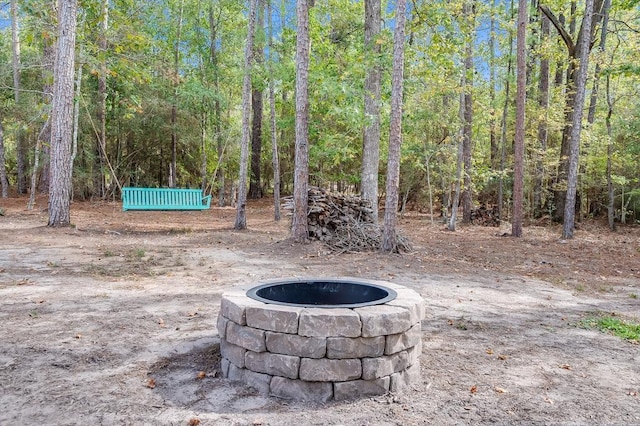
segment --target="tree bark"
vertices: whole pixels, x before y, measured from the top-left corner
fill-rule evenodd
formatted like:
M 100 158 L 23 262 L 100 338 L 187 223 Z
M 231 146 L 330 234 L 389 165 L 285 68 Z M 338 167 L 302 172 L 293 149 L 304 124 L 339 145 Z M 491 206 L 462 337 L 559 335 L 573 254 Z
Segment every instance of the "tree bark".
M 2 118 L 0 115 L 0 175 L 1 197 L 6 199 L 8 196 L 8 189 L 9 185 L 7 177 L 5 161 L 4 131 L 2 123 Z
M 108 4 L 108 0 L 102 0 L 102 18 L 98 43 L 101 58 L 100 63 L 100 69 L 98 75 L 98 94 L 97 121 L 98 133 L 96 143 L 96 157 L 94 176 L 94 182 L 93 195 L 98 198 L 102 199 L 105 195 L 105 178 L 104 169 L 105 165 L 106 139 L 106 113 L 107 91 L 107 65 L 108 43 L 107 36 L 109 12 Z
M 464 120 L 464 112 L 465 106 L 464 97 L 464 93 L 460 93 L 459 112 L 460 128 L 458 132 L 458 144 L 456 166 L 456 177 L 454 194 L 452 204 L 452 209 L 451 216 L 448 223 L 448 231 L 456 231 L 457 216 L 459 208 L 462 185 L 463 161 L 463 150 L 464 128 L 463 124 Z M 461 87 L 465 87 L 466 76 L 464 72 L 461 79 Z
M 610 80 L 610 76 L 606 75 L 606 95 L 608 110 L 606 118 L 606 124 L 608 140 L 607 143 L 607 159 L 606 172 L 608 199 L 608 204 L 607 208 L 608 214 L 608 222 L 609 228 L 614 232 L 616 228 L 615 221 L 615 209 L 614 205 L 615 201 L 615 196 L 612 175 L 613 140 L 612 135 L 611 117 L 613 113 L 613 102 L 611 98 Z
M 214 13 L 213 3 L 211 3 L 209 9 L 210 45 L 210 59 L 213 70 L 213 82 L 216 95 L 214 102 L 214 128 L 218 160 L 216 174 L 216 179 L 219 185 L 218 196 L 218 206 L 225 207 L 225 177 L 224 164 L 223 160 L 225 151 L 225 146 L 223 142 L 222 129 L 222 115 L 220 99 L 221 95 L 219 79 L 218 58 L 218 49 L 217 45 L 219 40 L 218 33 L 218 28 L 220 21 L 220 14 L 216 17 Z
M 19 18 L 17 0 L 11 0 L 12 48 L 12 63 L 14 94 L 14 100 L 19 112 L 20 110 L 21 69 L 21 54 L 20 43 Z M 17 190 L 19 194 L 25 194 L 27 187 L 27 174 L 26 170 L 27 158 L 27 150 L 25 138 L 23 132 L 19 130 L 20 125 L 15 133 L 16 143 Z
M 491 167 L 493 171 L 497 170 L 499 166 L 499 151 L 498 140 L 496 132 L 497 123 L 496 114 L 496 92 L 495 94 L 496 78 L 495 49 L 495 9 L 497 0 L 493 0 L 490 23 L 489 50 L 490 59 L 489 64 L 490 71 L 489 78 L 490 117 L 489 129 L 490 133 L 490 159 Z
M 269 98 L 271 131 L 272 153 L 272 164 L 274 179 L 273 189 L 274 207 L 274 220 L 278 222 L 281 218 L 280 203 L 280 165 L 278 149 L 278 145 L 276 121 L 275 92 L 273 65 L 274 60 L 273 33 L 273 26 L 271 12 L 271 2 L 267 0 L 267 11 L 269 32 L 268 37 L 269 58 L 268 62 L 269 86 Z
M 563 129 L 559 163 L 553 191 L 555 208 L 554 220 L 563 222 L 565 209 L 566 191 L 565 186 L 568 180 L 569 162 L 574 115 L 577 108 L 576 64 L 580 60 L 579 46 L 582 46 L 583 39 L 587 38 L 587 45 L 590 52 L 592 30 L 596 25 L 600 17 L 600 13 L 592 13 L 589 17 L 589 23 L 584 16 L 580 28 L 574 42 L 574 36 L 576 24 L 575 13 L 576 3 L 572 1 L 572 15 L 570 19 L 568 31 L 564 26 L 563 22 L 555 16 L 548 6 L 542 5 L 538 7 L 545 14 L 554 26 L 567 47 L 568 55 L 568 62 L 565 95 L 565 125 Z M 592 10 L 600 12 L 604 0 L 594 0 Z
M 511 78 L 513 68 L 512 65 L 513 39 L 512 35 L 510 33 L 508 42 L 509 46 L 509 50 L 505 83 L 505 92 L 503 108 L 502 112 L 501 125 L 500 154 L 500 175 L 498 193 L 498 214 L 500 221 L 504 217 L 503 213 L 504 197 L 504 172 L 506 165 L 506 151 L 507 125 L 508 109 L 510 100 Z M 514 0 L 510 0 L 510 15 L 513 19 L 514 13 Z
M 526 58 L 526 35 L 527 13 L 527 0 L 519 0 L 519 6 L 517 26 L 517 41 L 516 56 L 517 60 L 516 109 L 514 156 L 513 210 L 512 223 L 512 237 L 522 237 L 523 225 L 523 201 L 524 179 L 525 112 L 526 100 L 526 73 L 527 69 Z
M 588 68 L 591 37 L 592 19 L 594 8 L 594 0 L 586 0 L 585 9 L 585 13 L 581 30 L 582 34 L 578 48 L 580 60 L 575 81 L 575 103 L 571 128 L 569 148 L 569 168 L 568 172 L 566 198 L 564 209 L 564 217 L 562 237 L 568 239 L 573 237 L 575 220 L 575 210 L 578 176 L 579 154 L 581 128 L 584 106 L 586 84 Z
M 587 121 L 590 125 L 594 123 L 595 119 L 597 101 L 599 89 L 599 82 L 601 74 L 601 62 L 599 59 L 596 63 L 593 80 L 593 84 L 588 111 Z M 607 34 L 608 30 L 609 12 L 611 5 L 611 0 L 605 0 L 601 11 L 602 17 L 602 25 L 599 46 L 599 51 L 604 54 L 605 51 Z
M 468 39 L 466 44 L 465 51 L 464 69 L 466 74 L 464 92 L 464 107 L 463 139 L 464 185 L 461 199 L 463 210 L 463 223 L 471 223 L 472 201 L 472 184 L 471 180 L 472 164 L 472 135 L 473 113 L 473 99 L 472 95 L 473 89 L 473 36 L 475 23 L 474 10 L 475 0 L 468 0 L 463 7 L 463 11 L 468 29 Z
M 249 0 L 249 17 L 247 38 L 244 65 L 244 73 L 242 95 L 242 130 L 241 151 L 239 177 L 237 192 L 237 208 L 234 229 L 239 230 L 246 229 L 247 173 L 248 165 L 250 134 L 251 94 L 251 69 L 253 61 L 253 47 L 255 31 L 256 12 L 258 0 Z
M 541 217 L 544 206 L 544 200 L 543 193 L 545 172 L 544 159 L 547 150 L 548 132 L 548 114 L 549 100 L 550 78 L 550 63 L 547 55 L 543 53 L 540 60 L 540 69 L 538 85 L 538 104 L 541 118 L 538 122 L 538 128 L 537 135 L 539 152 L 536 155 L 534 192 L 533 197 L 533 201 L 534 217 Z M 550 22 L 548 18 L 545 14 L 541 14 L 541 38 L 543 43 L 549 37 L 550 29 Z
M 296 108 L 295 131 L 294 201 L 294 208 L 292 222 L 292 237 L 294 241 L 299 243 L 308 241 L 308 222 L 307 218 L 309 169 L 308 158 L 309 151 L 308 130 L 308 112 L 309 107 L 308 90 L 308 75 L 310 48 L 309 23 L 309 0 L 298 0 L 296 8 L 297 20 L 296 61 Z
M 381 28 L 381 0 L 365 0 L 365 17 L 364 40 L 365 57 L 371 62 L 366 70 L 364 91 L 364 123 L 361 180 L 361 197 L 370 202 L 375 212 L 373 219 L 378 222 L 378 185 L 379 163 L 381 80 L 381 71 L 379 63 L 379 57 L 381 49 L 378 39 Z
M 171 160 L 169 168 L 169 173 L 168 186 L 174 189 L 177 185 L 177 160 L 178 132 L 177 127 L 178 89 L 180 78 L 179 72 L 180 58 L 180 47 L 183 22 L 184 4 L 184 0 L 180 0 L 179 13 L 177 25 L 177 33 L 174 47 L 173 92 L 173 96 L 171 110 Z
M 406 0 L 397 0 L 396 5 L 393 60 L 392 77 L 391 107 L 388 162 L 387 167 L 385 209 L 381 251 L 388 253 L 397 250 L 397 236 L 396 232 L 400 167 L 400 151 L 402 140 L 403 90 L 404 76 L 405 32 L 406 10 Z
M 70 155 L 73 127 L 73 110 L 76 28 L 76 22 L 77 0 L 67 0 L 60 3 L 57 48 L 57 57 L 54 69 L 54 93 L 52 105 L 51 126 L 51 172 L 49 196 L 49 226 L 68 226 L 70 222 L 70 204 L 71 166 Z
M 53 93 L 54 70 L 56 55 L 56 47 L 54 43 L 54 38 L 51 34 L 47 34 L 43 41 L 43 55 L 42 60 L 43 66 L 42 70 L 43 90 L 43 102 L 53 108 Z M 40 155 L 41 169 L 38 170 L 40 178 L 38 184 L 38 189 L 41 193 L 45 193 L 49 192 L 50 178 L 51 174 L 50 167 L 50 157 L 51 123 L 45 123 L 42 128 L 41 133 L 41 146 Z M 56 14 L 57 1 L 52 1 L 51 13 Z
M 255 199 L 262 198 L 261 168 L 263 109 L 264 107 L 262 82 L 252 81 L 252 108 L 253 116 L 252 121 L 251 144 L 251 170 L 249 190 L 249 199 Z M 264 6 L 262 0 L 258 0 L 256 26 L 256 32 L 260 33 L 264 32 Z M 258 65 L 264 62 L 264 49 L 262 44 L 254 43 L 254 48 L 253 59 L 255 64 Z

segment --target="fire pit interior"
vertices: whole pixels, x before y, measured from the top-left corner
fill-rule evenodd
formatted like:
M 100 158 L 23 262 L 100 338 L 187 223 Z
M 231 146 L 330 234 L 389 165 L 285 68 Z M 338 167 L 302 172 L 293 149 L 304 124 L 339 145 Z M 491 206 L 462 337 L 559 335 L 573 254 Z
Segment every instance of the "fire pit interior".
M 221 367 L 223 375 L 232 380 L 240 381 L 264 393 L 287 398 L 320 401 L 349 399 L 400 390 L 420 379 L 419 359 L 422 348 L 420 323 L 424 316 L 423 300 L 415 291 L 392 283 L 350 278 L 329 279 L 315 278 L 271 281 L 256 285 L 237 287 L 223 294 L 218 322 L 222 360 Z
M 353 308 L 386 303 L 396 298 L 396 292 L 390 288 L 377 284 L 354 281 L 332 279 L 323 279 L 319 280 L 308 280 L 302 281 L 296 280 L 282 281 L 264 284 L 251 288 L 246 295 L 255 300 L 266 303 L 271 303 L 289 306 L 334 308 L 339 307 Z

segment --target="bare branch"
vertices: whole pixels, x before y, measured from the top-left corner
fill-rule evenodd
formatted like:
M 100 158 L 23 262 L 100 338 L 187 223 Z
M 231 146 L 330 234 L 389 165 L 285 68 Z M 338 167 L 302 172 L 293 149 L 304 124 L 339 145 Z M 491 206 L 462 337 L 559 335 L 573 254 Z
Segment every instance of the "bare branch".
M 570 35 L 566 30 L 562 24 L 549 8 L 548 6 L 544 5 L 540 5 L 539 8 L 549 19 L 556 29 L 565 43 L 569 51 L 569 56 L 574 56 L 576 46 Z

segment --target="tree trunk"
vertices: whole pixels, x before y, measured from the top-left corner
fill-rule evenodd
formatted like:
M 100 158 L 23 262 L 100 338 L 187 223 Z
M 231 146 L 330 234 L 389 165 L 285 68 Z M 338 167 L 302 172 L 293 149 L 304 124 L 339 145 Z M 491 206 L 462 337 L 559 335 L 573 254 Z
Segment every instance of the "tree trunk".
M 49 196 L 49 226 L 68 226 L 70 222 L 70 188 L 71 168 L 70 155 L 73 127 L 73 112 L 76 22 L 77 0 L 67 0 L 60 3 L 56 64 L 54 68 L 54 93 L 52 105 L 51 126 L 51 172 Z
M 573 237 L 575 218 L 576 199 L 578 176 L 579 154 L 581 128 L 584 106 L 586 84 L 588 69 L 592 22 L 592 18 L 594 7 L 594 0 L 586 0 L 585 11 L 582 28 L 583 37 L 579 38 L 580 42 L 578 48 L 580 61 L 575 82 L 575 106 L 574 108 L 569 147 L 569 168 L 568 173 L 562 237 L 567 239 Z
M 73 183 L 73 177 L 74 163 L 77 155 L 78 147 L 78 135 L 79 125 L 80 107 L 81 87 L 83 71 L 83 64 L 79 62 L 78 66 L 75 85 L 75 92 L 73 104 L 73 120 L 72 143 L 72 148 L 70 160 L 71 166 L 71 172 L 70 181 Z M 73 184 L 71 185 L 71 197 L 73 200 Z
M 496 0 L 493 0 L 490 23 L 489 50 L 490 59 L 489 62 L 490 71 L 489 78 L 490 119 L 489 125 L 490 137 L 490 160 L 492 172 L 499 168 L 499 154 L 498 141 L 496 131 L 496 124 L 497 122 L 495 109 L 496 97 L 495 89 L 496 83 L 495 45 L 495 14 Z
M 237 192 L 237 208 L 234 229 L 239 230 L 246 229 L 247 173 L 248 165 L 250 133 L 251 93 L 251 73 L 255 27 L 257 3 L 258 0 L 249 0 L 249 17 L 247 38 L 245 54 L 243 86 L 242 91 L 242 130 L 241 151 L 239 177 Z
M 453 199 L 452 201 L 451 216 L 448 223 L 448 231 L 456 231 L 457 216 L 459 208 L 462 185 L 463 161 L 463 143 L 464 135 L 463 137 L 464 107 L 464 93 L 460 93 L 459 109 L 460 129 L 458 133 L 458 144 L 456 166 L 456 179 Z M 465 75 L 463 74 L 461 83 L 461 87 L 464 87 L 465 83 Z
M 222 114 L 220 100 L 221 94 L 219 80 L 220 80 L 218 66 L 218 27 L 220 20 L 220 15 L 215 16 L 213 6 L 211 2 L 209 9 L 210 43 L 210 59 L 213 70 L 213 82 L 216 95 L 214 103 L 214 128 L 218 161 L 216 171 L 216 179 L 219 185 L 218 196 L 218 206 L 225 207 L 225 175 L 223 157 L 224 159 L 225 146 L 223 142 L 222 127 Z
M 506 165 L 506 151 L 508 107 L 510 100 L 511 77 L 513 68 L 512 65 L 513 38 L 510 32 L 508 44 L 509 44 L 509 50 L 506 77 L 505 80 L 505 89 L 504 102 L 501 121 L 500 157 L 500 175 L 498 191 L 498 216 L 501 221 L 504 217 L 503 211 L 504 201 L 504 172 Z M 514 0 L 510 0 L 510 15 L 513 19 L 514 11 Z
M 606 174 L 608 194 L 608 222 L 609 228 L 613 231 L 615 231 L 616 227 L 614 219 L 615 219 L 615 206 L 614 208 L 615 198 L 612 176 L 612 167 L 613 145 L 611 118 L 613 111 L 613 103 L 611 98 L 610 83 L 610 76 L 606 75 L 606 95 L 608 110 L 606 118 L 606 124 L 608 140 L 607 147 L 607 157 Z
M 294 201 L 294 208 L 292 222 L 292 237 L 295 242 L 306 242 L 308 238 L 308 222 L 307 218 L 309 169 L 308 158 L 309 151 L 308 126 L 309 101 L 308 96 L 308 75 L 310 48 L 309 23 L 309 0 L 298 0 L 296 8 L 297 20 L 296 61 L 296 108 L 295 131 Z
M 253 115 L 251 137 L 251 170 L 249 190 L 249 199 L 255 199 L 262 198 L 261 168 L 262 146 L 263 102 L 263 93 L 262 82 L 252 82 L 252 109 Z M 264 33 L 264 6 L 262 0 L 258 0 L 256 26 L 256 33 Z M 262 43 L 255 43 L 254 48 L 253 59 L 257 66 L 264 62 L 264 49 Z
M 109 10 L 108 5 L 108 0 L 102 0 L 102 18 L 100 32 L 98 42 L 98 47 L 102 56 L 100 63 L 100 69 L 98 75 L 98 94 L 97 121 L 98 133 L 96 143 L 96 157 L 94 176 L 94 182 L 93 195 L 98 198 L 102 199 L 105 195 L 105 175 L 104 171 L 105 165 L 106 141 L 106 112 L 107 90 L 107 65 L 108 43 L 107 37 Z
M 548 134 L 548 114 L 549 100 L 550 78 L 550 63 L 547 55 L 543 53 L 540 60 L 540 71 L 538 85 L 538 105 L 541 111 L 541 118 L 538 123 L 538 130 L 537 135 L 539 152 L 535 155 L 535 178 L 533 200 L 534 217 L 541 217 L 544 206 L 543 190 L 545 173 L 544 160 L 547 148 Z M 549 37 L 550 29 L 550 23 L 548 18 L 545 14 L 541 14 L 541 38 L 543 43 Z
M 270 115 L 272 150 L 272 164 L 274 179 L 273 189 L 274 207 L 274 220 L 278 222 L 281 218 L 280 205 L 280 166 L 278 148 L 276 120 L 275 95 L 274 78 L 273 65 L 274 61 L 273 34 L 273 28 L 271 12 L 271 2 L 267 0 L 267 11 L 269 32 L 268 37 L 268 44 L 269 58 L 268 62 L 269 86 L 269 97 Z
M 375 212 L 373 219 L 378 222 L 378 185 L 379 163 L 380 123 L 381 77 L 381 71 L 379 63 L 381 47 L 377 40 L 381 29 L 381 0 L 365 0 L 365 19 L 364 40 L 365 56 L 371 63 L 366 67 L 364 103 L 364 123 L 361 180 L 361 197 L 370 202 Z
M 474 16 L 474 0 L 468 0 L 463 7 L 463 11 L 468 29 L 468 39 L 466 44 L 465 51 L 464 69 L 466 74 L 464 92 L 464 106 L 463 143 L 464 181 L 464 188 L 462 193 L 463 223 L 471 223 L 472 199 L 472 184 L 471 180 L 472 164 L 472 135 L 473 113 L 473 101 L 472 97 L 473 87 L 473 47 L 475 19 Z
M 48 141 L 44 139 L 45 135 L 50 135 L 51 133 L 50 126 L 51 128 L 51 116 L 45 123 L 39 134 L 36 139 L 36 142 L 34 150 L 34 161 L 32 170 L 31 175 L 31 179 L 29 199 L 27 206 L 27 210 L 31 210 L 34 208 L 36 200 L 37 182 L 38 171 L 39 167 L 40 155 L 42 148 L 43 142 L 48 144 Z
M 169 174 L 168 185 L 171 189 L 177 187 L 177 150 L 178 140 L 177 127 L 178 89 L 180 78 L 179 72 L 180 58 L 180 47 L 183 22 L 184 0 L 180 0 L 179 12 L 176 38 L 174 48 L 173 91 L 173 96 L 171 110 L 171 160 L 169 168 Z
M 516 56 L 517 60 L 516 109 L 514 156 L 513 210 L 512 223 L 512 237 L 522 237 L 523 225 L 523 201 L 524 179 L 525 112 L 526 100 L 526 70 L 527 72 L 526 50 L 527 0 L 519 0 L 519 6 L 517 26 L 517 41 Z
M 42 72 L 43 86 L 43 102 L 53 108 L 53 104 L 52 95 L 53 95 L 54 67 L 56 56 L 56 48 L 53 37 L 48 37 L 43 40 L 43 56 L 42 60 L 43 64 Z M 42 138 L 42 143 L 40 152 L 41 158 L 41 169 L 38 170 L 40 178 L 38 184 L 38 188 L 41 193 L 45 193 L 49 192 L 51 170 L 50 172 L 51 123 L 45 123 L 42 128 L 41 132 Z M 51 7 L 55 13 L 55 5 L 57 2 Z
M 14 91 L 14 100 L 19 112 L 20 110 L 21 68 L 21 61 L 20 57 L 21 53 L 20 47 L 19 18 L 17 0 L 11 0 L 12 47 L 12 64 Z M 15 134 L 16 142 L 16 154 L 17 190 L 19 194 L 24 194 L 27 188 L 26 184 L 27 180 L 26 166 L 27 162 L 27 149 L 24 134 L 18 127 Z M 18 117 L 21 117 L 21 112 Z
M 587 121 L 590 125 L 594 123 L 595 119 L 596 107 L 599 89 L 599 81 L 601 74 L 601 62 L 599 59 L 596 63 L 593 80 L 593 84 L 588 111 Z M 611 0 L 605 0 L 602 9 L 602 24 L 600 41 L 599 46 L 599 50 L 602 54 L 605 52 L 607 32 L 608 32 L 609 12 L 611 5 Z
M 208 115 L 205 109 L 204 102 L 203 103 L 203 112 L 201 113 L 200 124 L 200 136 L 201 158 L 200 172 L 201 178 L 201 189 L 204 193 L 206 191 L 208 178 L 207 171 L 207 148 L 206 139 L 207 121 Z
M 547 5 L 539 5 L 540 10 L 547 16 L 558 32 L 568 49 L 568 63 L 565 96 L 565 125 L 563 129 L 559 163 L 558 170 L 553 190 L 554 194 L 555 211 L 554 218 L 558 221 L 563 221 L 566 208 L 566 191 L 565 184 L 568 185 L 569 160 L 571 153 L 571 142 L 575 112 L 578 107 L 576 73 L 576 63 L 580 60 L 579 49 L 584 38 L 588 39 L 587 47 L 589 52 L 591 47 L 590 42 L 592 31 L 601 17 L 600 12 L 604 0 L 594 0 L 594 4 L 590 7 L 597 13 L 591 13 L 587 23 L 584 16 L 575 42 L 574 37 L 576 24 L 575 15 L 576 2 L 572 2 L 572 14 L 569 24 L 569 31 L 565 28 L 563 22 L 554 15 Z M 571 208 L 575 211 L 575 205 Z M 584 105 L 579 107 L 583 109 Z
M 389 138 L 389 150 L 387 168 L 385 209 L 381 251 L 388 253 L 397 250 L 397 238 L 396 231 L 400 166 L 400 151 L 402 140 L 403 91 L 404 75 L 405 32 L 406 10 L 406 0 L 397 0 L 396 5 L 392 78 L 391 107 Z
M 0 175 L 1 197 L 6 199 L 8 196 L 8 187 L 9 185 L 7 177 L 5 161 L 4 131 L 2 124 L 2 117 L 0 117 Z

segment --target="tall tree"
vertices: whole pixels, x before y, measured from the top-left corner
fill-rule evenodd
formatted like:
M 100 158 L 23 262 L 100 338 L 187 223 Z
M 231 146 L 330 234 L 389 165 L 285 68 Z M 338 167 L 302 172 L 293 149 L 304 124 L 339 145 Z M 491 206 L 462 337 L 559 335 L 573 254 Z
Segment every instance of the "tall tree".
M 535 217 L 541 217 L 544 202 L 543 197 L 543 191 L 545 170 L 544 163 L 544 157 L 547 150 L 548 136 L 548 115 L 549 101 L 550 79 L 550 65 L 549 56 L 545 53 L 541 54 L 539 66 L 538 93 L 538 106 L 540 109 L 540 118 L 538 122 L 538 129 L 537 133 L 538 145 L 538 152 L 535 158 L 535 179 L 533 195 L 533 208 Z M 550 22 L 548 18 L 545 14 L 541 14 L 541 42 L 545 43 L 549 36 L 550 30 Z
M 295 145 L 294 188 L 294 206 L 292 222 L 292 237 L 295 242 L 306 242 L 308 238 L 308 222 L 307 218 L 308 202 L 309 156 L 308 116 L 309 112 L 308 78 L 310 47 L 309 24 L 309 0 L 298 0 L 296 4 L 297 27 L 296 46 L 296 88 Z
M 171 189 L 177 187 L 177 154 L 178 138 L 177 119 L 178 97 L 178 88 L 180 80 L 180 48 L 183 24 L 184 6 L 184 0 L 180 0 L 178 15 L 176 26 L 176 37 L 174 45 L 173 60 L 173 93 L 171 109 L 171 160 L 169 170 L 169 175 L 168 184 Z
M 53 108 L 53 95 L 54 69 L 56 57 L 56 47 L 54 34 L 59 27 L 59 23 L 54 24 L 59 17 L 59 6 L 57 0 L 49 0 L 46 2 L 44 14 L 48 19 L 42 31 L 42 77 L 43 103 Z M 34 184 L 33 173 L 40 174 L 39 182 L 35 181 L 38 186 L 38 190 L 43 193 L 49 192 L 50 179 L 51 173 L 50 169 L 51 129 L 51 121 L 50 118 L 43 124 L 40 134 L 40 151 L 37 142 L 34 154 L 34 164 L 32 172 L 32 182 Z M 41 160 L 42 165 L 40 170 L 35 165 L 36 162 Z M 32 194 L 37 190 L 32 184 L 31 188 Z
M 236 217 L 234 229 L 241 230 L 246 229 L 247 173 L 249 152 L 250 130 L 251 96 L 251 69 L 253 62 L 253 43 L 254 43 L 257 0 L 249 0 L 249 13 L 247 39 L 245 51 L 244 66 L 244 74 L 242 90 L 242 131 L 241 150 Z
M 361 175 L 361 192 L 362 198 L 369 201 L 374 211 L 374 219 L 377 223 L 378 217 L 377 211 L 378 205 L 378 185 L 380 130 L 381 73 L 379 58 L 381 47 L 378 40 L 381 29 L 381 0 L 365 0 L 365 20 L 364 37 L 365 57 L 370 63 L 366 69 L 364 103 L 365 122 L 363 136 L 362 166 Z
M 523 218 L 524 164 L 525 126 L 526 86 L 526 35 L 527 13 L 527 0 L 519 0 L 519 5 L 517 27 L 517 36 L 516 59 L 517 63 L 516 106 L 515 140 L 514 149 L 514 172 L 513 195 L 512 237 L 522 237 Z
M 211 0 L 209 7 L 209 25 L 210 35 L 209 54 L 210 64 L 212 68 L 214 90 L 216 95 L 214 101 L 214 129 L 218 162 L 216 169 L 216 176 L 219 187 L 218 196 L 218 206 L 224 207 L 225 203 L 225 173 L 223 160 L 225 153 L 225 146 L 223 142 L 222 129 L 222 115 L 220 81 L 219 58 L 219 45 L 221 41 L 219 30 L 221 24 L 222 14 L 222 8 L 216 13 L 213 2 L 215 0 Z
M 578 174 L 580 141 L 582 124 L 589 59 L 589 55 L 591 42 L 592 19 L 594 8 L 594 0 L 586 0 L 582 29 L 584 35 L 580 40 L 578 47 L 578 53 L 579 63 L 577 66 L 575 81 L 575 104 L 572 118 L 569 149 L 569 168 L 568 172 L 566 198 L 564 207 L 563 238 L 572 238 L 575 225 L 575 215 Z
M 594 73 L 593 83 L 588 111 L 587 120 L 588 124 L 593 124 L 595 120 L 596 108 L 599 90 L 599 82 L 601 75 L 601 60 L 597 60 Z M 609 17 L 609 11 L 611 7 L 611 0 L 604 0 L 604 1 L 601 13 L 603 17 L 600 36 L 599 51 L 601 54 L 605 52 L 608 29 Z
M 272 164 L 274 181 L 273 185 L 274 211 L 274 220 L 278 222 L 281 218 L 280 205 L 280 163 L 278 149 L 278 143 L 276 122 L 276 118 L 274 73 L 273 66 L 275 55 L 273 43 L 273 34 L 274 30 L 273 26 L 271 10 L 271 0 L 267 0 L 267 6 L 268 26 L 269 30 L 268 37 L 268 45 L 269 57 L 268 61 L 269 89 L 269 99 L 271 132 L 272 154 Z
M 4 131 L 2 123 L 2 116 L 0 116 L 0 182 L 1 192 L 0 196 L 3 198 L 8 198 L 8 189 L 9 185 L 7 177 L 5 161 L 5 152 L 4 135 Z
M 397 241 L 396 226 L 399 195 L 400 159 L 400 151 L 402 140 L 403 90 L 404 76 L 405 34 L 406 10 L 406 0 L 397 0 L 396 4 L 393 57 L 391 105 L 391 111 L 389 137 L 389 149 L 386 182 L 386 192 L 383 237 L 380 251 L 388 253 L 397 250 Z
M 464 103 L 463 144 L 464 180 L 464 186 L 461 199 L 463 210 L 463 223 L 471 223 L 472 201 L 472 182 L 471 178 L 472 168 L 472 141 L 473 119 L 473 74 L 474 70 L 473 59 L 473 51 L 475 20 L 475 0 L 468 0 L 464 2 L 463 10 L 463 14 L 468 34 L 465 46 L 464 71 L 465 72 Z
M 263 82 L 255 78 L 252 81 L 252 108 L 253 116 L 252 121 L 251 144 L 251 170 L 249 190 L 249 198 L 254 199 L 262 198 L 261 175 L 262 137 L 263 109 Z M 262 0 L 258 0 L 258 4 L 256 26 L 256 34 L 264 34 L 264 5 Z M 264 62 L 264 52 L 263 43 L 257 42 L 264 39 L 260 38 L 254 44 L 254 50 L 253 59 L 256 66 Z
M 540 10 L 547 16 L 560 35 L 567 48 L 568 54 L 568 60 L 565 95 L 565 107 L 564 116 L 565 122 L 562 135 L 559 166 L 554 189 L 555 219 L 559 221 L 563 221 L 563 215 L 565 211 L 566 191 L 565 187 L 568 177 L 570 149 L 571 142 L 570 140 L 574 122 L 573 117 L 578 107 L 576 97 L 577 92 L 576 69 L 576 64 L 580 62 L 580 48 L 584 39 L 588 40 L 587 46 L 590 51 L 592 31 L 601 15 L 600 11 L 604 0 L 594 0 L 592 9 L 599 13 L 589 15 L 589 22 L 586 22 L 586 13 L 583 18 L 576 38 L 574 34 L 576 25 L 575 14 L 576 2 L 572 2 L 572 11 L 568 30 L 564 24 L 551 10 L 547 5 L 539 5 Z
M 490 58 L 489 62 L 490 72 L 489 92 L 490 104 L 490 161 L 492 169 L 497 170 L 499 166 L 499 156 L 498 141 L 496 129 L 497 128 L 496 99 L 496 65 L 495 61 L 496 51 L 496 30 L 495 28 L 496 24 L 495 9 L 497 0 L 493 0 L 493 3 L 491 11 L 490 24 L 489 47 L 489 52 Z
M 49 226 L 68 226 L 70 222 L 71 158 L 71 148 L 73 129 L 73 109 L 75 52 L 77 13 L 77 0 L 61 1 L 58 22 L 57 52 L 54 70 L 54 83 L 51 122 L 51 153 L 50 168 L 51 174 L 49 192 Z
M 108 43 L 107 34 L 109 22 L 109 0 L 102 0 L 101 11 L 101 22 L 99 32 L 98 43 L 100 62 L 100 69 L 98 73 L 98 87 L 97 124 L 96 157 L 96 169 L 94 172 L 94 185 L 93 192 L 96 197 L 101 198 L 105 197 L 105 175 L 103 171 L 106 163 L 106 119 L 107 97 L 107 65 Z
M 12 47 L 12 63 L 14 94 L 14 100 L 18 111 L 20 107 L 21 75 L 21 54 L 20 41 L 19 18 L 17 0 L 11 0 Z M 17 180 L 17 189 L 19 194 L 26 193 L 26 165 L 27 161 L 26 156 L 27 149 L 24 134 L 18 127 L 16 134 L 16 158 Z

